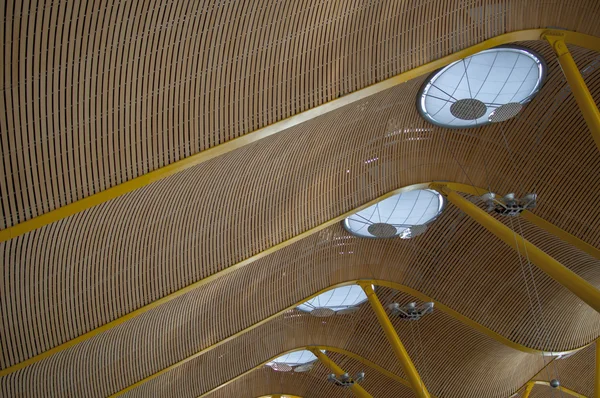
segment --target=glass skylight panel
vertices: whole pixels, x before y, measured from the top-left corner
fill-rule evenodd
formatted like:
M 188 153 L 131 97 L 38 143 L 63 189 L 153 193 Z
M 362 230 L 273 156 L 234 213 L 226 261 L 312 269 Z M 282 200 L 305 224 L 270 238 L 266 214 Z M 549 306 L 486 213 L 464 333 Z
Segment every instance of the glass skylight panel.
M 434 73 L 425 83 L 418 97 L 418 108 L 424 118 L 434 124 L 446 127 L 475 127 L 494 122 L 501 122 L 517 115 L 524 104 L 530 101 L 541 87 L 545 76 L 545 63 L 537 53 L 524 47 L 506 46 L 486 50 L 464 59 L 457 61 Z
M 357 285 L 352 285 L 335 288 L 327 291 L 317 296 L 298 306 L 297 309 L 307 312 L 311 312 L 315 309 L 320 308 L 328 308 L 335 312 L 345 310 L 351 307 L 355 307 L 361 304 L 367 300 L 366 295 L 361 287 Z
M 374 238 L 389 238 L 394 237 L 409 238 L 421 233 L 426 229 L 425 225 L 432 221 L 441 213 L 445 202 L 443 196 L 436 191 L 428 189 L 415 190 L 397 194 L 385 199 L 378 203 L 358 212 L 344 220 L 344 227 L 355 236 Z
M 292 367 L 303 365 L 314 362 L 318 359 L 311 351 L 307 350 L 300 350 L 296 351 L 290 352 L 281 356 L 266 364 L 268 366 L 274 367 L 272 366 L 279 364 L 283 364 Z

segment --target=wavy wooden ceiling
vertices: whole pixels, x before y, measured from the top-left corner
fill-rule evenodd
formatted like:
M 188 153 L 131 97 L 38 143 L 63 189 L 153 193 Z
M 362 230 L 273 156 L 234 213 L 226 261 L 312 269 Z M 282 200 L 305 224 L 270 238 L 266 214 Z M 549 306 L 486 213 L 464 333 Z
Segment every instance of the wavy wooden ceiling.
M 331 372 L 321 364 L 317 364 L 310 372 L 298 374 L 299 373 L 276 372 L 267 367 L 256 370 L 235 382 L 207 395 L 208 398 L 225 398 L 246 396 L 255 398 L 281 391 L 307 398 L 318 397 L 346 398 L 355 396 L 347 389 L 337 387 L 327 381 L 327 375 Z M 386 397 L 411 398 L 415 396 L 411 389 L 380 374 L 357 361 L 337 353 L 328 353 L 329 356 L 345 370 L 352 374 L 365 370 L 368 375 L 362 385 L 373 397 Z
M 91 4 L 70 0 L 45 4 L 19 1 L 4 3 L 2 86 L 1 228 L 7 227 L 393 75 L 504 32 L 542 26 L 556 26 L 600 36 L 598 1 L 493 1 L 371 2 L 231 2 L 208 6 L 193 2 L 135 2 Z M 450 180 L 491 187 L 495 192 L 538 192 L 541 201 L 535 213 L 596 247 L 600 246 L 600 207 L 591 205 L 600 201 L 600 157 L 548 45 L 540 42 L 525 42 L 547 58 L 550 73 L 542 91 L 517 119 L 475 130 L 448 130 L 429 125 L 418 116 L 414 103 L 422 78 L 376 95 L 17 238 L 0 243 L 1 370 L 7 368 L 83 334 L 170 293 L 217 272 L 398 187 L 433 180 Z M 336 225 L 32 366 L 0 378 L 3 395 L 105 396 L 116 392 L 335 283 L 361 278 L 381 278 L 420 290 L 506 338 L 528 347 L 557 351 L 581 347 L 600 335 L 600 316 L 545 275 L 522 264 L 515 254 L 451 206 L 425 235 L 412 241 L 376 241 L 351 238 Z M 243 358 L 200 385 L 193 361 L 142 386 L 165 395 L 179 387 L 183 396 L 208 390 L 269 358 L 267 351 L 247 348 L 266 338 L 278 339 L 272 350 L 295 348 L 302 338 L 328 339 L 331 332 L 302 318 L 306 325 L 274 320 L 255 330 L 198 358 L 208 370 L 219 366 L 218 353 L 243 351 Z M 462 387 L 450 382 L 443 360 L 434 368 L 435 351 L 429 352 L 428 388 L 437 396 L 507 396 L 541 368 L 539 361 L 458 324 L 474 352 L 456 351 L 469 361 L 455 365 L 462 373 L 486 366 L 501 374 L 490 384 L 466 379 Z M 600 263 L 521 220 L 526 237 L 591 282 L 600 287 Z M 370 359 L 400 373 L 378 332 L 355 320 L 355 334 L 347 346 L 352 351 L 369 342 L 381 352 Z M 571 48 L 596 101 L 600 96 L 600 55 L 591 51 Z M 458 338 L 445 328 L 453 320 L 444 318 L 439 329 L 421 331 L 431 344 Z M 296 326 L 306 335 L 294 337 L 289 327 L 273 335 L 268 327 Z M 533 277 L 544 314 L 534 304 Z
M 347 349 L 373 362 L 398 375 L 403 376 L 403 372 L 369 306 L 365 304 L 356 315 L 346 317 L 318 318 L 293 310 L 264 325 L 189 362 L 172 371 L 162 375 L 127 393 L 126 397 L 167 396 L 198 396 L 243 372 L 285 351 L 309 345 L 326 345 Z M 484 397 L 489 396 L 508 396 L 531 378 L 545 363 L 540 355 L 523 353 L 507 347 L 463 325 L 450 317 L 438 311 L 416 323 L 395 319 L 393 323 L 401 338 L 409 348 L 409 352 L 429 389 L 436 396 Z M 406 303 L 416 300 L 412 297 L 381 287 L 377 292 L 385 303 L 396 302 Z M 190 380 L 185 383 L 171 383 L 167 393 L 161 395 L 161 388 L 171 380 Z M 368 369 L 363 369 L 370 374 L 377 373 Z M 486 379 L 485 385 L 477 382 Z

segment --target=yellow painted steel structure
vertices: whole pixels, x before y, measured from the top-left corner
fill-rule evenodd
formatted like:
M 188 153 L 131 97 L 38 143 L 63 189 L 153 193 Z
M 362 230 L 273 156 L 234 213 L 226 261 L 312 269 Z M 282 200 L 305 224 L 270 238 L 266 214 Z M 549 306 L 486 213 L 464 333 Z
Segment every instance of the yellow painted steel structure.
M 513 248 L 553 279 L 565 287 L 597 311 L 600 312 L 600 291 L 591 284 L 553 258 L 499 221 L 444 184 L 432 184 L 431 187 L 443 193 L 450 202 L 456 206 L 505 243 Z
M 530 210 L 526 210 L 521 213 L 521 217 L 531 223 L 543 230 L 557 237 L 565 242 L 597 259 L 600 259 L 600 249 L 597 248 L 569 233 L 529 211 Z M 449 182 L 434 182 L 427 184 L 417 184 L 402 188 L 403 191 L 413 189 L 422 189 L 430 186 L 431 184 L 444 185 L 455 191 L 471 195 L 478 196 L 488 192 L 487 189 L 461 183 Z
M 529 398 L 531 392 L 535 384 L 534 382 L 528 382 L 526 386 L 526 388 L 523 394 L 522 398 Z
M 408 381 L 393 373 L 367 359 L 350 351 L 336 347 L 324 345 L 325 346 L 320 345 L 316 346 L 306 346 L 297 348 L 283 352 L 275 356 L 255 367 L 216 387 L 199 396 L 198 398 L 204 397 L 240 379 L 253 371 L 261 368 L 271 361 L 278 357 L 288 353 L 306 349 L 319 351 L 324 350 L 339 353 L 345 355 L 362 363 L 387 377 L 396 381 L 406 386 L 410 386 Z M 119 395 L 120 393 L 111 396 L 113 397 Z
M 442 181 L 428 183 L 416 184 L 393 190 L 359 207 L 347 212 L 276 245 L 212 275 L 167 295 L 147 305 L 129 313 L 51 349 L 5 369 L 0 370 L 0 377 L 17 371 L 92 338 L 104 332 L 114 328 L 163 304 L 167 303 L 215 280 L 223 276 L 233 272 L 322 230 L 340 222 L 355 213 L 399 193 L 436 186 L 443 185 L 455 191 L 478 196 L 487 193 L 486 189 L 465 184 Z M 550 223 L 528 211 L 523 211 L 522 217 L 541 228 L 566 242 L 600 260 L 600 250 Z M 511 341 L 440 303 L 436 303 L 437 308 L 446 308 L 445 312 L 481 332 L 504 344 L 521 351 L 535 353 L 540 352 Z M 423 296 L 420 292 L 402 285 L 392 283 L 389 287 L 409 293 L 416 297 Z M 388 281 L 380 281 L 373 284 L 382 286 Z M 265 322 L 282 313 L 280 312 L 266 319 Z M 435 301 L 431 297 L 425 301 Z M 291 309 L 302 303 L 297 303 Z M 356 282 L 347 282 L 351 284 Z
M 550 353 L 530 348 L 514 342 L 463 315 L 440 302 L 416 290 L 397 283 L 378 279 L 363 279 L 349 281 L 333 285 L 319 291 L 310 296 L 251 326 L 196 353 L 133 384 L 112 395 L 114 397 L 121 395 L 155 378 L 189 362 L 226 343 L 270 321 L 303 303 L 327 291 L 338 287 L 356 284 L 364 284 L 380 286 L 391 288 L 411 295 L 420 300 L 426 302 L 434 302 L 436 309 L 449 315 L 466 325 L 507 346 L 519 351 L 532 354 L 552 355 L 565 354 L 579 350 L 588 346 L 579 348 L 575 350 L 558 353 Z M 389 372 L 386 374 L 382 367 L 378 371 L 390 378 L 394 378 L 394 374 Z M 327 346 L 319 346 L 314 348 L 336 351 L 334 348 Z M 407 386 L 411 387 L 410 383 L 402 379 L 395 379 Z M 347 351 L 338 351 L 339 353 L 352 357 L 351 353 Z M 355 357 L 355 359 L 367 364 L 362 357 Z M 372 363 L 367 365 L 371 367 L 376 367 L 376 364 Z
M 399 360 L 403 370 L 407 377 L 416 396 L 420 398 L 430 398 L 430 395 L 410 357 L 395 330 L 377 296 L 371 284 L 360 283 L 361 286 L 365 292 L 369 301 L 386 336 L 395 354 Z
M 565 37 L 561 31 L 547 31 L 541 36 L 548 41 L 555 52 L 564 74 L 593 137 L 600 150 L 600 112 L 591 95 L 575 62 L 568 49 Z
M 534 40 L 540 40 L 548 33 L 548 29 L 530 29 L 503 34 L 457 52 L 420 66 L 326 103 L 267 126 L 155 170 L 36 217 L 0 231 L 0 243 L 34 230 L 115 198 L 177 173 L 273 135 L 312 119 L 381 92 L 410 80 L 430 73 L 453 62 L 490 48 L 519 41 Z M 568 43 L 600 52 L 600 38 L 576 32 L 566 31 L 560 31 L 563 42 Z
M 333 373 L 337 376 L 347 373 L 342 369 L 325 354 L 318 349 L 310 348 L 309 350 L 318 358 L 321 363 L 329 369 Z M 358 384 L 354 383 L 350 388 L 355 395 L 360 398 L 372 398 L 372 396 L 362 387 Z
M 541 385 L 550 387 L 550 383 L 547 381 L 541 381 L 532 381 L 528 382 L 522 398 L 529 398 L 531 392 L 535 385 Z M 584 395 L 578 393 L 565 387 L 559 386 L 556 390 L 561 392 L 577 398 L 589 398 Z
M 391 191 L 363 205 L 304 232 L 216 273 L 169 294 L 149 304 L 53 348 L 10 367 L 0 370 L 0 377 L 14 372 L 92 338 L 119 325 L 211 282 L 223 276 L 233 272 L 322 230 L 340 222 L 351 215 L 396 194 L 413 190 L 427 188 L 433 185 L 443 185 L 455 191 L 478 196 L 486 192 L 486 189 L 465 184 L 450 182 L 433 182 L 410 185 Z M 523 211 L 522 216 L 529 221 L 566 242 L 600 260 L 600 250 L 535 215 L 528 211 Z M 529 348 L 511 341 L 442 304 L 436 302 L 436 307 L 471 327 L 508 346 L 524 352 L 539 353 L 540 351 Z M 380 280 L 373 284 L 387 286 L 409 293 L 416 297 L 427 297 L 415 290 L 402 285 Z M 268 318 L 252 327 L 256 327 L 282 313 L 283 311 Z M 426 301 L 436 301 L 432 298 L 419 298 Z M 311 298 L 326 290 L 322 290 L 309 298 Z M 352 284 L 356 281 L 350 281 L 344 284 Z M 289 308 L 293 308 L 302 303 L 298 303 Z M 196 357 L 192 356 L 182 362 Z M 338 285 L 327 288 L 332 288 Z

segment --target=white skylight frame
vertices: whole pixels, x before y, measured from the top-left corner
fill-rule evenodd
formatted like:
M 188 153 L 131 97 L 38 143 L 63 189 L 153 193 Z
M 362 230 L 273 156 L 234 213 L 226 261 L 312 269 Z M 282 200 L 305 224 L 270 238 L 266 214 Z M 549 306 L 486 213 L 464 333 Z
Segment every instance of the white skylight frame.
M 344 227 L 348 232 L 357 237 L 373 239 L 385 239 L 388 237 L 383 237 L 375 236 L 368 232 L 368 227 L 372 224 L 382 223 L 393 225 L 396 229 L 396 234 L 388 238 L 400 237 L 405 239 L 413 237 L 406 233 L 415 227 L 424 228 L 438 217 L 443 211 L 446 204 L 446 200 L 442 194 L 432 189 L 416 189 L 414 190 L 398 193 L 354 214 L 346 218 L 342 223 Z M 409 206 L 411 200 L 418 200 L 422 194 L 426 194 L 423 204 L 427 203 L 427 196 L 430 200 L 437 199 L 435 203 L 432 202 L 427 204 L 427 210 L 413 213 L 414 208 L 408 216 L 402 211 Z M 391 205 L 394 210 L 390 217 L 388 210 Z M 420 210 L 422 205 L 418 205 Z
M 492 113 L 502 105 L 517 103 L 523 105 L 529 102 L 539 91 L 543 85 L 546 75 L 546 64 L 544 59 L 535 51 L 525 47 L 513 45 L 505 45 L 483 51 L 455 62 L 433 73 L 422 86 L 417 97 L 417 107 L 423 118 L 435 125 L 448 128 L 466 128 L 477 127 L 489 124 Z M 464 120 L 454 117 L 450 112 L 450 107 L 452 103 L 465 98 L 475 98 L 484 103 L 487 109 L 482 116 L 474 120 Z M 485 69 L 481 68 L 471 71 L 480 62 L 485 64 L 484 60 L 492 60 L 496 64 L 498 73 L 493 76 L 484 75 Z M 456 86 L 456 91 L 452 91 L 453 86 L 447 85 L 442 81 L 442 77 L 448 79 L 452 77 L 461 79 Z M 498 96 L 491 89 L 495 84 L 503 84 Z M 525 72 L 527 85 L 517 77 Z M 465 68 L 470 73 L 464 74 Z M 508 77 L 502 74 L 509 72 Z M 511 61 L 517 62 L 511 65 Z
M 320 308 L 328 308 L 335 312 L 341 311 L 360 306 L 362 304 L 367 300 L 367 296 L 361 286 L 357 285 L 349 285 L 331 289 L 303 303 L 296 307 L 298 310 L 309 313 L 315 309 Z
M 310 351 L 305 349 L 304 350 L 300 350 L 289 352 L 280 356 L 265 364 L 265 365 L 273 368 L 273 366 L 279 364 L 283 364 L 291 367 L 295 367 L 313 363 L 319 359 Z M 325 350 L 321 350 L 321 352 L 325 353 Z

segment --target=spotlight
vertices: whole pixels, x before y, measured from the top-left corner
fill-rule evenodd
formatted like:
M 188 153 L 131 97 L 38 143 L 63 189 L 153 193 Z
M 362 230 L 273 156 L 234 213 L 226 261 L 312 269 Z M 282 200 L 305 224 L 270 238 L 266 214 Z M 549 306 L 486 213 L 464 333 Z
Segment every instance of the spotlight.
M 343 387 L 350 387 L 356 383 L 357 383 L 365 379 L 365 373 L 361 371 L 361 372 L 357 373 L 353 379 L 347 372 L 339 376 L 339 377 L 332 373 L 328 375 L 328 381 L 338 386 Z

